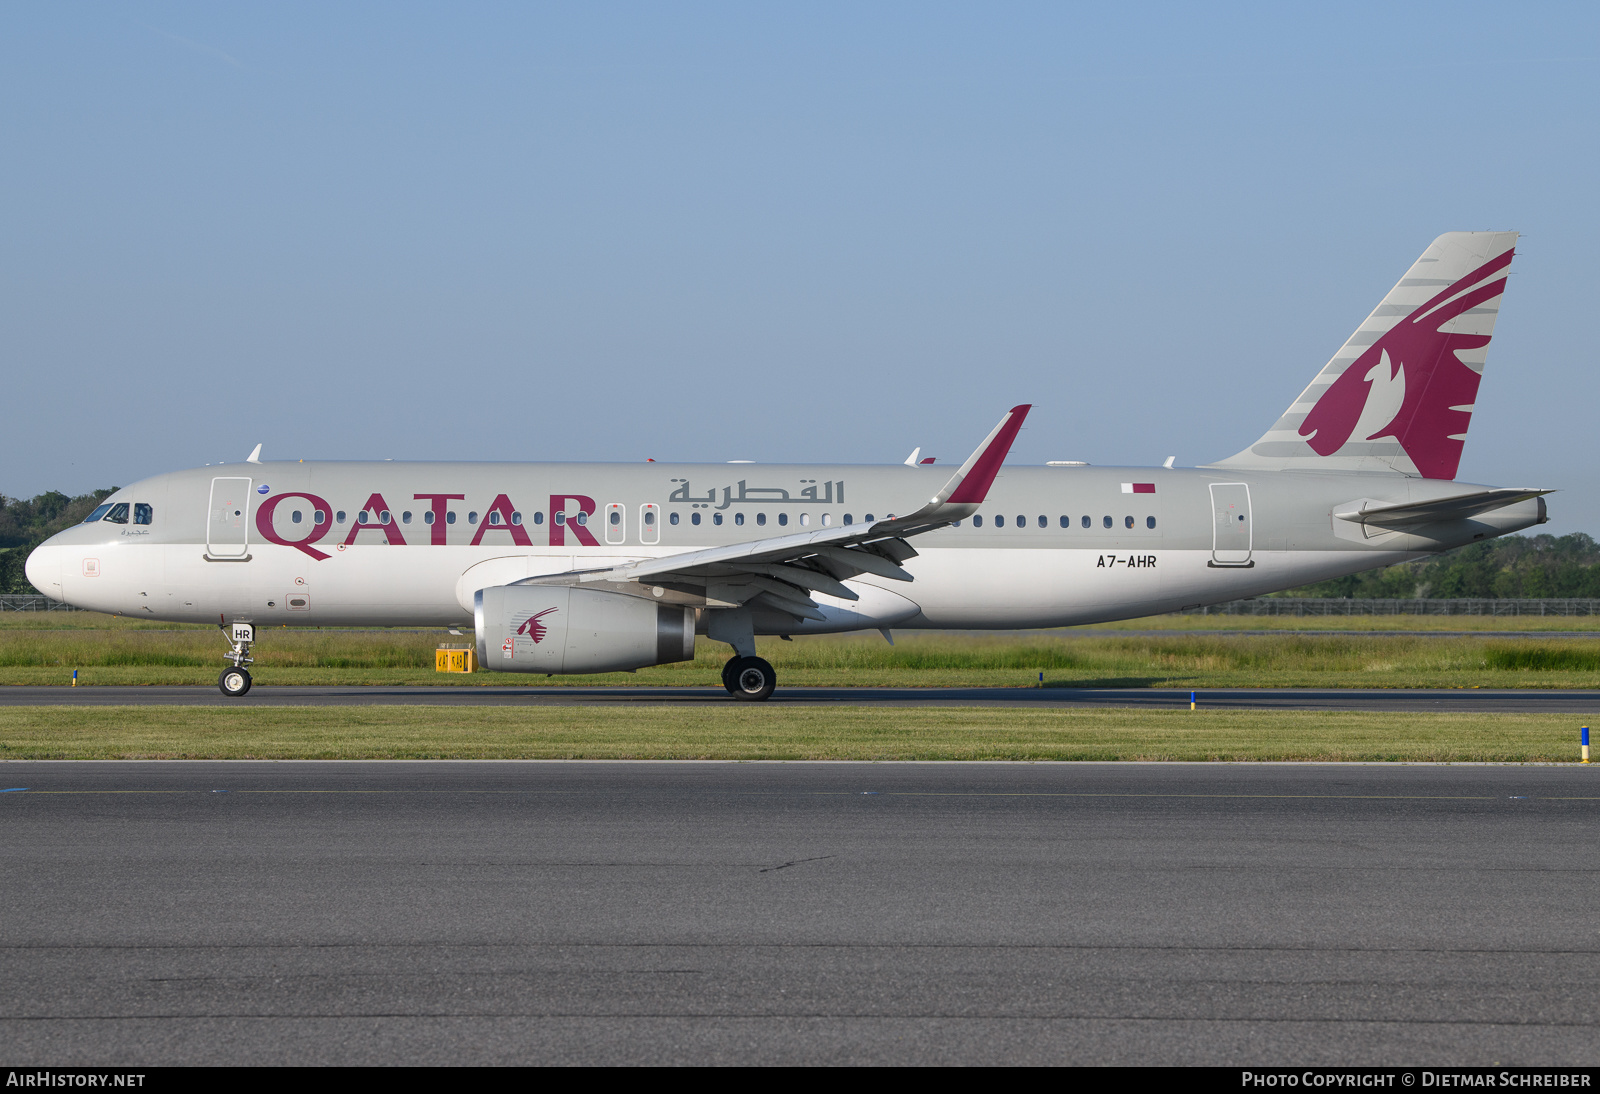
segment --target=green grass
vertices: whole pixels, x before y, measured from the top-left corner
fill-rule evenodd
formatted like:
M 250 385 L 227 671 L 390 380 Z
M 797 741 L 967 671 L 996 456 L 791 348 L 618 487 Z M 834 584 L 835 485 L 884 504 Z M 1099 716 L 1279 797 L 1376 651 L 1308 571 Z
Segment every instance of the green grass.
M 354 708 L 0 707 L 0 758 L 11 759 L 627 759 L 834 760 L 1469 761 L 1538 762 L 1577 760 L 1576 728 L 1583 720 L 1571 716 L 1237 711 L 1025 710 L 982 708 L 754 707 L 730 702 L 726 708 L 631 705 L 625 708 L 372 706 Z
M 1048 687 L 1243 687 L 1449 687 L 1600 688 L 1600 645 L 1587 638 L 1514 638 L 1341 634 L 1216 635 L 1202 632 L 1144 635 L 1080 630 L 1014 635 L 906 633 L 891 648 L 877 634 L 758 640 L 761 653 L 773 662 L 785 686 L 1036 686 L 1041 671 Z M 717 686 L 726 648 L 703 640 L 694 662 L 598 676 L 547 677 L 481 672 L 469 676 L 434 672 L 434 652 L 439 644 L 468 644 L 441 631 L 281 629 L 262 631 L 252 671 L 263 685 L 357 685 L 542 686 L 602 683 L 627 686 Z M 222 669 L 225 645 L 214 629 L 155 630 L 136 624 L 103 628 L 0 629 L 0 685 L 65 685 L 77 668 L 80 684 L 207 685 Z

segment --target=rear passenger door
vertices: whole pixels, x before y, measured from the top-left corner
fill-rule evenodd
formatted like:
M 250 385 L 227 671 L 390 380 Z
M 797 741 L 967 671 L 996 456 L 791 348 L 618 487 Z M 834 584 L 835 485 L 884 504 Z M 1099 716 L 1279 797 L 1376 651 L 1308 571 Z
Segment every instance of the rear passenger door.
M 1251 504 L 1248 485 L 1243 483 L 1210 483 L 1213 536 L 1213 557 L 1210 565 L 1218 567 L 1252 567 L 1253 538 Z

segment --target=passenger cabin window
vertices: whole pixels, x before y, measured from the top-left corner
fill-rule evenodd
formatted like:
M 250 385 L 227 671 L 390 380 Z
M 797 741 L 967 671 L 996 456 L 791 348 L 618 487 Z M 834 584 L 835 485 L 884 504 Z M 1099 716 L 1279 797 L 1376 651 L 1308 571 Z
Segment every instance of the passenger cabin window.
M 134 523 L 137 525 L 150 525 L 153 521 L 153 510 L 152 506 L 146 503 L 134 503 Z
M 698 526 L 701 522 L 701 514 L 697 512 L 691 513 L 691 524 Z
M 302 511 L 296 510 L 291 513 L 291 522 L 297 524 L 302 523 L 303 519 Z
M 1156 518 L 1153 516 L 1147 516 L 1146 521 L 1146 525 L 1148 529 L 1155 529 L 1156 525 Z
M 734 514 L 734 524 L 741 527 L 745 522 L 745 517 L 742 512 Z M 617 514 L 613 514 L 613 523 L 616 523 Z
M 513 511 L 511 518 L 511 524 L 515 526 L 521 526 L 523 522 L 522 514 L 518 511 Z
M 619 511 L 612 511 L 609 515 L 609 523 L 614 526 L 620 525 L 621 519 L 621 515 Z M 739 523 L 743 523 L 741 513 Z
M 379 514 L 379 522 L 383 525 L 389 525 L 391 522 L 391 513 L 387 510 L 382 510 Z
M 336 511 L 335 516 L 336 523 L 342 524 L 346 522 L 346 512 L 341 510 L 342 511 Z
M 364 525 L 370 523 L 369 519 L 370 515 L 369 511 L 363 510 L 358 512 L 357 523 Z
M 447 511 L 445 519 L 447 524 L 454 524 L 456 521 L 456 513 L 453 511 Z
M 680 515 L 676 512 L 672 512 L 669 517 L 669 523 L 674 526 L 678 525 L 680 522 Z
M 723 518 L 722 514 L 719 513 L 713 514 L 712 519 L 714 525 L 719 526 L 723 523 Z
M 974 515 L 972 518 L 973 526 L 980 529 L 983 525 L 983 517 L 980 515 Z
M 786 526 L 788 523 L 788 515 L 785 513 L 779 513 L 777 517 L 777 521 L 780 526 Z
M 1104 528 L 1109 529 L 1113 528 L 1113 518 L 1109 515 L 1105 515 L 1102 522 Z
M 401 519 L 403 524 L 411 524 L 413 513 L 409 511 L 403 511 Z
M 533 523 L 536 525 L 542 525 L 544 522 L 544 515 L 542 511 L 540 512 L 536 512 L 533 517 Z
M 756 524 L 759 526 L 765 526 L 767 522 L 767 517 L 765 512 L 756 514 Z
M 1133 516 L 1129 515 L 1125 517 L 1125 527 L 1129 529 L 1133 528 L 1135 524 L 1135 520 Z
M 101 520 L 112 507 L 112 503 L 106 503 L 97 507 L 84 519 L 83 523 L 91 523 Z
M 996 528 L 1003 528 L 1005 525 L 1005 516 L 997 514 L 994 518 L 994 523 Z
M 1044 529 L 1048 527 L 1048 521 L 1046 516 L 1040 515 L 1037 519 L 1038 528 Z
M 1085 514 L 1081 519 L 1081 527 L 1085 529 L 1090 528 L 1092 524 L 1091 517 Z
M 314 511 L 313 516 L 313 520 L 314 524 L 319 526 L 326 523 L 327 517 L 326 512 L 319 509 Z
M 864 519 L 864 521 L 869 524 L 873 523 L 875 519 L 871 513 L 866 513 Z
M 423 520 L 426 525 L 432 525 L 435 521 L 435 516 L 431 510 L 424 513 Z
M 478 514 L 474 511 L 469 511 L 468 516 L 468 524 L 476 524 L 478 519 Z
M 103 519 L 108 522 L 121 525 L 127 524 L 129 515 L 129 503 L 117 503 L 112 506 Z
M 492 526 L 499 526 L 502 522 L 501 514 L 497 511 L 492 511 L 488 516 L 488 523 Z
M 1071 517 L 1063 515 L 1059 519 L 1060 527 L 1064 529 L 1069 529 L 1071 526 Z
M 853 524 L 852 514 L 846 513 L 843 516 L 843 523 L 848 526 Z
M 1018 515 L 1016 519 L 1016 526 L 1020 529 L 1025 529 L 1027 525 L 1027 518 L 1023 515 Z

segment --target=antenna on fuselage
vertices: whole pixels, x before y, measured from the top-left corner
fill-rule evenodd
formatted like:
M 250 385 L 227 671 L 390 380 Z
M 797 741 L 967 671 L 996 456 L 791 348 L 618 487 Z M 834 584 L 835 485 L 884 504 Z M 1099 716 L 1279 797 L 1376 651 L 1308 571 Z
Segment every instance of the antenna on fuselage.
M 255 464 L 261 463 L 260 457 L 263 445 L 259 442 L 254 448 L 245 462 Z

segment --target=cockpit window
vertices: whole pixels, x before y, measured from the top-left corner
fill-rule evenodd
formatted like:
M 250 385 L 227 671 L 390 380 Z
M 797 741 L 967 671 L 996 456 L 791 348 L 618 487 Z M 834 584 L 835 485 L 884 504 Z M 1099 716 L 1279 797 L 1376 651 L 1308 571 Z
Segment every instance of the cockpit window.
M 112 507 L 112 503 L 105 503 L 96 508 L 84 519 L 83 523 L 89 523 L 101 520 Z
M 133 509 L 135 525 L 150 525 L 153 521 L 153 509 L 151 505 L 146 503 L 135 503 Z
M 127 524 L 129 515 L 129 503 L 117 503 L 112 506 L 103 519 L 108 522 L 118 524 Z

